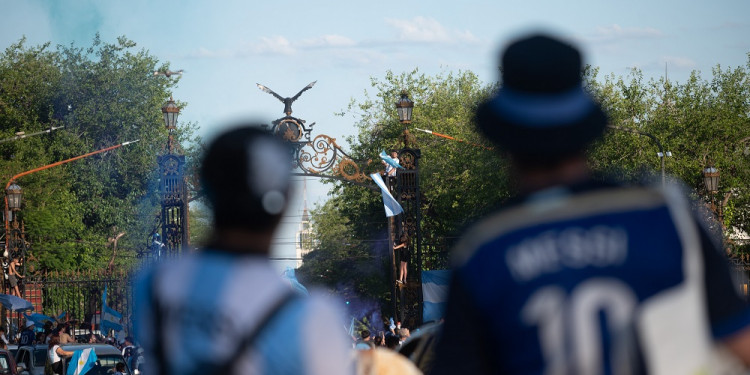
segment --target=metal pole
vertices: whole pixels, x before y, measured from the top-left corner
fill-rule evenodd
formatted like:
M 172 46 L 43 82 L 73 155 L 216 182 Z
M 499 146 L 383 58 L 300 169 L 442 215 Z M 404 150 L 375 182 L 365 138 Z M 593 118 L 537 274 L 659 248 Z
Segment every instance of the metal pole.
M 24 133 L 18 134 L 12 137 L 0 140 L 0 144 L 21 139 L 28 137 L 46 133 L 51 133 L 52 131 L 64 128 L 64 126 L 60 126 L 58 127 L 50 127 L 49 129 L 33 133 L 27 134 Z
M 116 149 L 117 148 L 134 143 L 140 140 L 134 140 L 136 141 L 131 141 L 112 146 L 92 152 L 61 161 L 50 164 L 27 171 L 17 174 L 10 179 L 6 185 L 5 189 L 6 191 L 13 181 L 21 177 L 40 171 L 64 164 L 87 157 L 104 152 Z M 8 252 L 8 246 L 9 222 L 7 217 L 8 205 L 7 193 L 4 200 L 5 210 L 4 226 L 6 235 L 5 247 L 5 251 Z

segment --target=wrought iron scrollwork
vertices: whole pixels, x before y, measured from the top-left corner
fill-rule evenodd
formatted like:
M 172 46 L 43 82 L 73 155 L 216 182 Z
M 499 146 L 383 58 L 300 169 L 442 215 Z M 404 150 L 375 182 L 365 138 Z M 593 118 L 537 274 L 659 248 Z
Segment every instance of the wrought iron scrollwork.
M 305 175 L 312 175 L 322 177 L 338 177 L 347 181 L 364 182 L 367 178 L 359 164 L 355 161 L 339 147 L 334 138 L 324 134 L 316 135 L 312 141 L 298 143 L 295 149 L 295 167 L 302 171 Z

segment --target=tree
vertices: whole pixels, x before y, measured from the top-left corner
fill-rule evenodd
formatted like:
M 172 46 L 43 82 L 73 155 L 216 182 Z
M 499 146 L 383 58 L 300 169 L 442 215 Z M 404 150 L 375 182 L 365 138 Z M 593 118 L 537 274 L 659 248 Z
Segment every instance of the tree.
M 340 115 L 353 117 L 359 131 L 358 136 L 349 139 L 352 158 L 368 162 L 364 172 L 368 174 L 383 169 L 377 155 L 383 150 L 388 151 L 403 148 L 403 127 L 398 121 L 394 104 L 404 89 L 415 103 L 413 121 L 408 130 L 415 135 L 422 153 L 420 172 L 424 216 L 422 230 L 426 247 L 446 249 L 462 228 L 510 196 L 504 163 L 490 150 L 419 133 L 415 128 L 429 129 L 474 143 L 488 145 L 473 128 L 473 114 L 478 104 L 490 94 L 492 86 L 483 86 L 474 74 L 467 72 L 451 73 L 429 77 L 414 71 L 398 75 L 388 71 L 383 80 L 372 79 L 373 97 L 368 92 L 360 103 L 353 101 Z M 351 299 L 346 293 L 356 292 L 359 299 L 376 301 L 384 307 L 390 299 L 390 255 L 387 236 L 387 223 L 380 194 L 353 184 L 334 182 L 333 193 L 328 202 L 312 212 L 316 250 L 307 255 L 298 273 L 300 280 L 309 283 L 322 283 Z M 432 266 L 436 268 L 444 267 L 444 262 L 433 261 Z
M 698 72 L 693 72 L 685 83 L 670 82 L 665 78 L 644 82 L 640 71 L 633 70 L 627 83 L 623 78 L 607 77 L 601 83 L 596 80 L 596 70 L 590 68 L 586 70 L 588 86 L 592 92 L 604 105 L 614 125 L 647 133 L 656 137 L 673 156 L 666 159 L 667 172 L 685 183 L 696 198 L 709 202 L 711 198 L 704 186 L 702 171 L 708 166 L 714 166 L 721 171 L 720 191 L 715 198 L 723 208 L 723 228 L 737 228 L 747 232 L 750 227 L 750 207 L 747 203 L 750 198 L 750 112 L 750 54 L 746 67 L 723 69 L 719 66 L 713 69 L 711 80 L 703 80 Z M 656 145 L 648 138 L 631 133 L 612 130 L 590 150 L 592 166 L 600 175 L 614 175 L 627 180 L 637 179 L 660 170 L 660 162 Z
M 415 71 L 398 75 L 388 72 L 383 80 L 371 79 L 374 94 L 366 93 L 363 101 L 353 101 L 340 115 L 353 117 L 360 133 L 349 140 L 353 158 L 361 160 L 376 160 L 380 150 L 400 149 L 403 127 L 397 121 L 394 104 L 401 90 L 406 90 L 415 103 L 413 121 L 408 130 L 417 137 L 422 154 L 420 177 L 423 196 L 423 249 L 430 250 L 449 245 L 461 232 L 464 227 L 516 195 L 503 158 L 482 148 L 417 133 L 416 128 L 429 129 L 477 144 L 491 146 L 475 129 L 473 115 L 477 106 L 497 88 L 493 85 L 484 85 L 470 72 L 450 73 L 429 78 Z M 712 80 L 704 81 L 696 71 L 685 83 L 669 82 L 666 78 L 645 80 L 641 72 L 635 68 L 627 77 L 606 76 L 599 79 L 597 69 L 589 66 L 584 69 L 585 86 L 610 115 L 610 124 L 654 136 L 672 156 L 665 160 L 667 173 L 684 181 L 696 199 L 709 201 L 700 171 L 710 164 L 720 169 L 722 180 L 717 200 L 722 203 L 725 227 L 750 231 L 750 82 L 750 54 L 747 66 L 730 69 L 714 68 Z M 357 186 L 335 181 L 329 202 L 312 214 L 318 246 L 306 259 L 299 273 L 307 277 L 306 282 L 322 281 L 331 288 L 344 282 L 353 283 L 363 295 L 377 298 L 383 307 L 391 296 L 370 291 L 388 290 L 387 286 L 367 286 L 350 273 L 340 270 L 353 265 L 341 262 L 351 254 L 374 256 L 373 264 L 381 264 L 388 254 L 378 250 L 377 244 L 385 237 L 386 227 L 379 195 Z M 634 181 L 659 175 L 661 167 L 658 147 L 651 138 L 627 131 L 608 130 L 603 138 L 592 145 L 588 151 L 595 177 Z M 427 254 L 424 265 L 426 269 L 446 267 L 445 263 Z M 389 282 L 389 270 L 385 264 L 378 282 Z M 369 163 L 365 173 L 376 171 L 380 163 Z
M 158 201 L 155 197 L 158 176 L 156 158 L 167 140 L 160 109 L 177 81 L 151 75 L 159 61 L 144 50 L 136 51 L 134 42 L 120 36 L 115 43 L 105 43 L 97 36 L 90 47 L 60 46 L 53 50 L 48 44 L 28 48 L 23 39 L 8 48 L 0 57 L 0 138 L 7 138 L 19 131 L 31 132 L 65 124 L 65 129 L 46 135 L 0 144 L 0 174 L 4 182 L 17 173 L 124 142 L 139 140 L 135 144 L 24 177 L 19 183 L 24 189 L 24 206 L 22 213 L 26 225 L 28 241 L 41 269 L 97 269 L 105 266 L 112 251 L 105 248 L 114 230 L 125 232 L 117 247 L 124 256 L 117 259 L 117 265 L 124 266 L 134 259 L 135 251 L 148 245 Z M 195 125 L 180 126 L 179 140 L 190 143 Z

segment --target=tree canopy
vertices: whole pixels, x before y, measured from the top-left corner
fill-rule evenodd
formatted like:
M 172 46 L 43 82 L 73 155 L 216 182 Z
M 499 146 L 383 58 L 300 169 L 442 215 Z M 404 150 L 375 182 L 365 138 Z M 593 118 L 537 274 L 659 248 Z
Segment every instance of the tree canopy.
M 682 180 L 697 199 L 709 203 L 711 199 L 704 186 L 702 172 L 708 166 L 715 166 L 721 173 L 720 187 L 715 199 L 722 211 L 724 228 L 750 231 L 750 57 L 745 67 L 713 69 L 711 79 L 705 80 L 695 71 L 685 83 L 671 82 L 665 78 L 646 80 L 636 68 L 627 77 L 599 76 L 596 67 L 585 67 L 584 77 L 587 88 L 609 113 L 611 129 L 588 150 L 591 167 L 598 178 L 614 178 L 631 181 L 660 176 L 663 157 L 666 174 Z M 497 153 L 478 146 L 493 146 L 476 131 L 473 116 L 478 104 L 496 90 L 498 86 L 481 83 L 471 71 L 426 76 L 416 71 L 401 74 L 387 73 L 383 79 L 372 79 L 372 91 L 360 101 L 353 101 L 340 115 L 352 117 L 360 133 L 349 140 L 354 158 L 362 160 L 376 159 L 380 150 L 401 149 L 403 127 L 398 121 L 394 104 L 403 89 L 415 103 L 412 122 L 409 129 L 422 153 L 420 172 L 423 205 L 422 210 L 423 252 L 447 248 L 466 226 L 515 195 L 506 162 Z M 335 181 L 329 201 L 312 212 L 316 250 L 307 255 L 298 274 L 301 281 L 312 283 L 321 282 L 332 289 L 357 291 L 360 298 L 376 299 L 385 307 L 390 299 L 388 287 L 390 280 L 385 220 L 380 195 L 357 186 Z M 446 268 L 444 258 L 424 254 L 424 269 Z M 449 135 L 464 142 L 449 140 L 422 133 L 419 128 Z M 368 174 L 379 168 L 379 163 L 370 163 Z M 357 266 L 355 262 L 367 262 L 370 268 Z
M 24 220 L 33 266 L 39 269 L 102 269 L 113 256 L 108 240 L 121 232 L 125 233 L 119 241 L 115 266 L 122 267 L 133 261 L 137 250 L 144 248 L 156 223 L 158 199 L 156 193 L 158 177 L 156 159 L 166 142 L 167 134 L 160 109 L 178 80 L 152 76 L 154 71 L 168 67 L 144 50 L 137 50 L 134 42 L 122 36 L 114 43 L 105 43 L 97 36 L 89 47 L 65 46 L 27 46 L 23 39 L 7 48 L 0 56 L 0 139 L 12 138 L 18 131 L 28 134 L 59 126 L 65 127 L 51 133 L 0 143 L 0 175 L 4 184 L 16 174 L 128 141 L 139 141 L 130 145 L 25 176 L 17 181 L 25 193 L 20 217 Z M 192 124 L 180 124 L 178 138 L 185 143 L 194 141 Z

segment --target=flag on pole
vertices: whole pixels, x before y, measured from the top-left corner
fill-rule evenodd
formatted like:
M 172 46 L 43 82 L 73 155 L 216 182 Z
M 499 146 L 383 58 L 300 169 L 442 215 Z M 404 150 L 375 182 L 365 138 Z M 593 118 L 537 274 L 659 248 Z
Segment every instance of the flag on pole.
M 54 319 L 48 316 L 38 313 L 33 313 L 29 314 L 24 314 L 24 318 L 25 317 L 27 321 L 31 321 L 32 322 L 36 325 L 40 327 L 44 326 L 45 322 L 48 321 L 54 321 Z
M 123 326 L 120 323 L 122 319 L 122 314 L 109 307 L 106 302 L 107 298 L 107 287 L 105 286 L 102 299 L 101 327 L 102 333 L 108 333 L 110 329 L 115 331 L 119 331 L 123 330 Z
M 382 197 L 386 214 L 386 217 L 389 217 L 397 215 L 403 212 L 403 209 L 400 205 L 388 190 L 379 173 L 374 173 L 369 175 L 381 190 Z
M 293 268 L 287 266 L 282 274 L 282 278 L 287 281 L 292 289 L 296 292 L 302 295 L 309 295 L 307 288 L 302 285 L 295 276 L 295 272 Z
M 387 155 L 385 151 L 383 149 L 379 155 L 380 158 L 392 167 L 395 168 L 400 169 L 404 169 L 396 160 Z
M 97 359 L 96 353 L 95 353 L 93 348 L 88 348 L 80 350 L 76 350 L 72 356 L 67 369 L 66 375 L 82 375 L 86 374 L 89 370 L 93 368 L 96 363 Z

